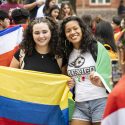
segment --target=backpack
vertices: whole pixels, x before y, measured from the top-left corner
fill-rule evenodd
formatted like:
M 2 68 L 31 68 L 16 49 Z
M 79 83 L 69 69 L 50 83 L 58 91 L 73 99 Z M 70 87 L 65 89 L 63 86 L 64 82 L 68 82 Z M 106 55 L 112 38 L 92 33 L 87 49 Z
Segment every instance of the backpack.
M 118 59 L 118 54 L 112 50 L 111 46 L 107 44 L 104 44 L 104 46 L 108 51 L 108 53 L 110 57 L 112 60 L 117 59 Z

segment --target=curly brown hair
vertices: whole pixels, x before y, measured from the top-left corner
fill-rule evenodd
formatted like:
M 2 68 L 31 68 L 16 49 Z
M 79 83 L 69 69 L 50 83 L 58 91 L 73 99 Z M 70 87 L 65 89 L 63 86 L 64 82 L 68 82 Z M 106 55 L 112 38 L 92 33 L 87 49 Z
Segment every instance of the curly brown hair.
M 59 34 L 58 31 L 58 26 L 51 18 L 47 17 L 40 17 L 42 18 L 38 18 L 32 21 L 29 24 L 26 29 L 24 33 L 23 40 L 20 45 L 20 48 L 26 51 L 24 52 L 28 55 L 32 55 L 32 53 L 35 48 L 35 42 L 33 38 L 33 27 L 34 25 L 42 22 L 47 24 L 51 32 L 51 38 L 49 44 L 49 51 L 50 49 L 49 53 L 52 54 L 57 55 L 61 55 L 61 51 L 60 48 L 59 50 L 60 46 L 57 47 L 59 35 L 57 34 Z
M 94 53 L 98 51 L 94 49 L 97 49 L 97 45 L 96 47 L 97 42 L 95 38 L 87 27 L 85 23 L 86 22 L 81 21 L 83 20 L 76 16 L 72 16 L 70 17 L 69 17 L 63 20 L 62 24 L 60 28 L 60 43 L 62 47 L 61 49 L 63 49 L 64 54 L 67 59 L 69 58 L 69 56 L 73 49 L 73 45 L 67 38 L 65 32 L 65 27 L 68 22 L 73 21 L 77 21 L 80 27 L 81 27 L 82 33 L 83 34 L 80 46 L 81 52 L 81 53 L 90 52 L 95 55 L 97 55 L 97 53 Z

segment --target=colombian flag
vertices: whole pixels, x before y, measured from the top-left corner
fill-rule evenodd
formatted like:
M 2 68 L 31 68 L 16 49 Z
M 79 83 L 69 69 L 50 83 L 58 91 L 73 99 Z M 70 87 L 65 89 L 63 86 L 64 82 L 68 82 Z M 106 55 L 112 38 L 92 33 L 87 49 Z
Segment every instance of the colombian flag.
M 4 30 L 1 30 L 0 33 L 0 65 L 3 66 L 9 66 L 11 61 L 14 54 L 18 49 L 18 46 L 22 40 L 23 34 L 23 30 L 22 26 L 18 25 L 19 26 L 13 26 L 15 27 L 8 28 Z
M 69 78 L 67 76 L 59 74 L 54 74 L 44 73 L 33 71 L 24 70 L 5 67 L 0 66 L 0 125 L 68 125 L 68 97 L 69 89 L 66 83 Z

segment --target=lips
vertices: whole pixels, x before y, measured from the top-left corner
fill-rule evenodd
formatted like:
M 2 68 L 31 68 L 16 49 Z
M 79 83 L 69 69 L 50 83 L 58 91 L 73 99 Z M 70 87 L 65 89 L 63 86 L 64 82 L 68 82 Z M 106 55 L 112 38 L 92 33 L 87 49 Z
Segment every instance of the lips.
M 71 36 L 71 39 L 74 40 L 78 38 L 78 35 L 75 35 Z

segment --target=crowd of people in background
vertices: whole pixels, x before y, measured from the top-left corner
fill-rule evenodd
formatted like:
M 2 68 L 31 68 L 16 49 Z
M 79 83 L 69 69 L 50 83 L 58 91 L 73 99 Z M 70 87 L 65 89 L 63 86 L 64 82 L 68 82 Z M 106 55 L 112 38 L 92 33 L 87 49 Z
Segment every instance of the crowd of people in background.
M 117 88 L 117 83 L 122 76 L 124 80 L 125 66 L 125 7 L 123 4 L 124 0 L 121 0 L 118 10 L 118 14 L 112 16 L 112 21 L 110 22 L 104 19 L 100 15 L 94 16 L 85 14 L 80 17 L 75 13 L 70 2 L 62 2 L 59 6 L 56 0 L 26 0 L 22 1 L 18 0 L 7 0 L 1 2 L 0 7 L 0 31 L 19 25 L 23 26 L 23 37 L 22 41 L 19 46 L 19 49 L 15 53 L 12 60 L 8 66 L 15 68 L 38 71 L 43 72 L 68 75 L 71 79 L 67 83 L 71 90 L 73 88 L 75 104 L 75 108 L 72 117 L 71 125 L 100 125 L 103 118 L 105 107 L 108 107 L 107 98 L 110 92 L 112 93 L 112 88 L 115 87 L 114 93 Z M 122 79 L 119 83 L 123 83 Z

